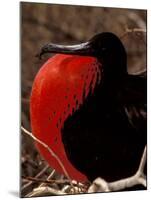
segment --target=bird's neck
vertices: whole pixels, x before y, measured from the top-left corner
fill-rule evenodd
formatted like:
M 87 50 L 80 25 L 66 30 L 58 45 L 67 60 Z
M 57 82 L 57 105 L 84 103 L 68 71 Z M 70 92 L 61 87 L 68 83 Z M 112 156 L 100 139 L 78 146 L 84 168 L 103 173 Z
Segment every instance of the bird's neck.
M 127 75 L 127 73 L 119 73 L 115 74 L 117 73 L 110 71 L 112 72 L 104 71 L 102 77 L 102 83 L 105 87 L 106 85 L 106 88 L 112 89 L 115 88 L 119 88 L 121 85 L 123 81 Z
M 125 64 L 123 63 L 115 62 L 117 63 L 111 63 L 111 65 L 108 61 L 108 63 L 103 65 L 104 66 L 102 72 L 102 81 L 98 89 L 103 94 L 104 98 L 108 99 L 115 99 L 115 102 L 118 98 L 118 95 L 122 89 L 123 85 L 123 80 L 124 82 L 126 75 L 127 77 L 127 71 L 125 70 L 119 70 L 124 68 L 125 69 L 127 68 Z
M 118 84 L 127 74 L 127 58 L 125 50 L 126 49 L 120 48 L 118 49 L 117 49 L 113 52 L 108 55 L 108 54 L 101 59 L 101 57 L 99 61 L 102 63 L 103 69 L 103 71 L 104 81 L 108 83 L 108 84 L 110 83 L 114 85 L 114 84 Z

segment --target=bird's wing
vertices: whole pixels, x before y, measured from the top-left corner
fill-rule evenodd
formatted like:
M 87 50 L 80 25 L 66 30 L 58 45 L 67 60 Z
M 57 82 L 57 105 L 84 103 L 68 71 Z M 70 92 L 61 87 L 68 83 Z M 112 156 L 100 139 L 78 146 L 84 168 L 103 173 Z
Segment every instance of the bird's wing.
M 147 79 L 146 72 L 145 74 L 144 72 L 137 75 L 127 75 L 126 79 L 124 81 L 124 85 L 122 95 L 122 104 L 124 105 L 124 109 L 130 123 L 133 127 L 140 130 L 141 128 L 143 131 L 145 126 L 146 128 L 147 116 Z

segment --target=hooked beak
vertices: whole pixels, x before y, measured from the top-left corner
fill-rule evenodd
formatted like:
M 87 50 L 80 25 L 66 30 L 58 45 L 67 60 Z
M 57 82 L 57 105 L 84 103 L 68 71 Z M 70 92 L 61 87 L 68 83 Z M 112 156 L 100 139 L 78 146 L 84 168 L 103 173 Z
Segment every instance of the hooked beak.
M 60 45 L 51 43 L 47 44 L 42 47 L 40 52 L 37 56 L 41 59 L 42 55 L 46 53 L 52 53 L 69 54 L 73 55 L 90 56 L 94 56 L 94 51 L 92 47 L 91 46 L 91 42 L 89 41 L 87 42 L 75 45 Z

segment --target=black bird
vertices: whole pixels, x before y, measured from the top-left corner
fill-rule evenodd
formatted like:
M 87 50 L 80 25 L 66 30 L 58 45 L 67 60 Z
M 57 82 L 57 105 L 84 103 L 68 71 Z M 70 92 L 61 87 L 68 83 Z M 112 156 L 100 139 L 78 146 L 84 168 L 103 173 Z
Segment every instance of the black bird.
M 120 39 L 114 33 L 105 32 L 96 35 L 87 42 L 79 45 L 72 45 L 68 46 L 52 44 L 48 44 L 43 47 L 39 55 L 40 57 L 46 53 L 54 53 L 76 55 L 84 57 L 86 56 L 95 57 L 100 65 L 96 83 L 93 92 L 91 92 L 92 86 L 92 82 L 90 83 L 87 97 L 83 89 L 83 103 L 78 105 L 73 111 L 65 120 L 61 129 L 61 136 L 67 157 L 74 167 L 83 174 L 91 181 L 98 177 L 102 177 L 107 181 L 113 181 L 131 176 L 137 171 L 143 151 L 147 141 L 147 86 L 146 75 L 141 73 L 134 75 L 128 74 L 127 67 L 127 53 Z M 101 80 L 99 80 L 99 74 L 101 74 Z

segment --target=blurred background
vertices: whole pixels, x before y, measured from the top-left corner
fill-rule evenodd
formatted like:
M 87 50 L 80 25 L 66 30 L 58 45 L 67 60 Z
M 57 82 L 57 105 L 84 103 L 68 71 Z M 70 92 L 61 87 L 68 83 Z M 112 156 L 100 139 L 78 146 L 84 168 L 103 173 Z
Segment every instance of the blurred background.
M 20 20 L 21 42 L 21 122 L 23 127 L 30 131 L 30 125 L 29 106 L 31 89 L 34 78 L 42 64 L 53 54 L 45 55 L 41 61 L 35 56 L 43 45 L 50 42 L 61 44 L 74 44 L 86 41 L 96 34 L 102 32 L 112 32 L 118 35 L 124 44 L 127 51 L 128 59 L 128 69 L 129 73 L 136 73 L 146 69 L 146 11 L 144 10 L 124 9 L 114 8 L 92 7 L 68 5 L 59 5 L 39 3 L 32 3 L 20 2 Z M 37 152 L 33 144 L 33 140 L 28 136 L 23 133 L 21 136 L 21 175 L 24 177 L 34 177 L 42 170 L 46 167 L 46 169 L 42 174 L 41 178 L 47 178 L 53 169 L 47 168 L 47 165 Z M 35 187 L 38 185 L 36 181 L 29 184 L 30 181 L 25 179 L 21 179 L 22 197 L 31 191 Z M 59 176 L 56 172 L 53 177 L 57 178 Z M 62 186 L 54 185 L 56 188 Z

